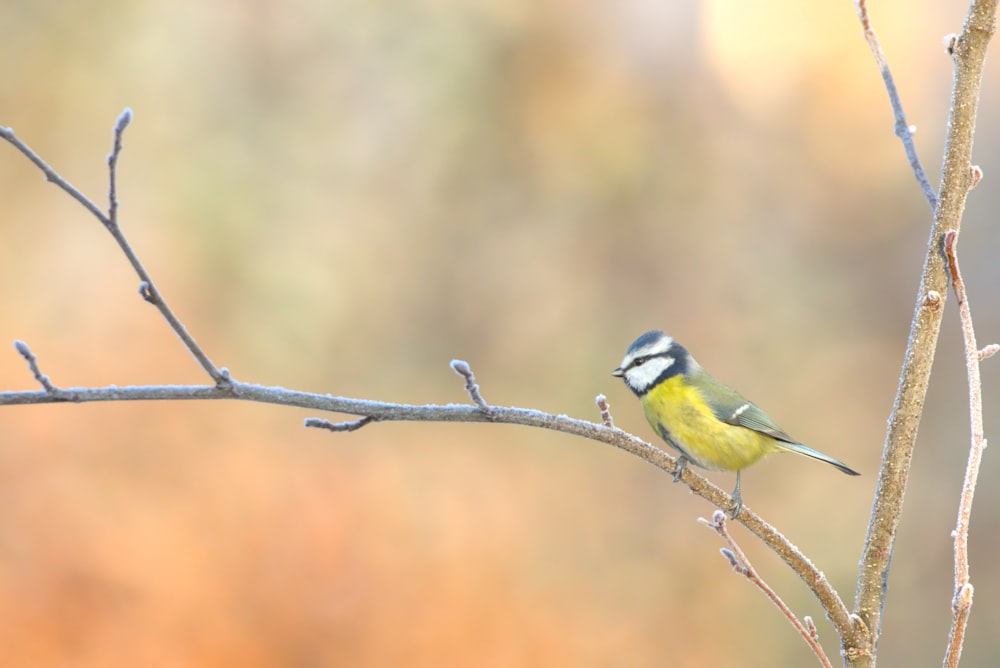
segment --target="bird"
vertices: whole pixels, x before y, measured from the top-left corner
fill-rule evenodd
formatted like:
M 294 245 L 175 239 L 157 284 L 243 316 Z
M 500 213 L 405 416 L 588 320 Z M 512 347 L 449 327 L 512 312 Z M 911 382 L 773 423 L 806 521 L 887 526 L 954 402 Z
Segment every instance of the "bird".
M 629 347 L 619 367 L 612 371 L 612 375 L 623 379 L 624 383 L 640 400 L 647 420 L 657 434 L 680 454 L 673 480 L 678 481 L 689 463 L 708 470 L 736 472 L 736 483 L 732 496 L 734 503 L 732 518 L 736 519 L 743 507 L 740 475 L 742 470 L 772 452 L 792 452 L 825 462 L 854 477 L 860 474 L 839 460 L 800 443 L 785 432 L 760 408 L 735 390 L 715 378 L 700 366 L 686 348 L 659 329 L 641 334 Z

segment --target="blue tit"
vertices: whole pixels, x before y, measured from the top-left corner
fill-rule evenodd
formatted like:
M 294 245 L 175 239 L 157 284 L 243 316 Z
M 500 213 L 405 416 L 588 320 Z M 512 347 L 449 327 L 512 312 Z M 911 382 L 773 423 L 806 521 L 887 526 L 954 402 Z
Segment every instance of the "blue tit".
M 736 471 L 736 485 L 732 494 L 735 504 L 732 514 L 734 519 L 743 507 L 740 485 L 740 472 L 767 454 L 775 452 L 793 452 L 829 463 L 846 474 L 856 476 L 860 474 L 838 460 L 795 441 L 758 407 L 733 389 L 714 378 L 698 364 L 685 348 L 661 331 L 654 330 L 641 335 L 628 349 L 621 364 L 612 374 L 623 379 L 626 385 L 639 397 L 648 421 L 656 433 L 680 453 L 674 479 L 675 483 L 689 462 L 707 470 Z

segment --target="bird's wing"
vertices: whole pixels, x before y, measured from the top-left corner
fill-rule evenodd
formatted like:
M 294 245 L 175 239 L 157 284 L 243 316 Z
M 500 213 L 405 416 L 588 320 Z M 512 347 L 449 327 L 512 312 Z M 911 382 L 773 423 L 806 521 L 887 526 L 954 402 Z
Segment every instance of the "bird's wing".
M 701 368 L 696 372 L 701 376 L 697 382 L 708 390 L 703 393 L 703 397 L 718 419 L 731 425 L 744 427 L 764 434 L 778 440 L 790 443 L 798 442 L 782 430 L 766 413 L 735 390 L 717 380 Z

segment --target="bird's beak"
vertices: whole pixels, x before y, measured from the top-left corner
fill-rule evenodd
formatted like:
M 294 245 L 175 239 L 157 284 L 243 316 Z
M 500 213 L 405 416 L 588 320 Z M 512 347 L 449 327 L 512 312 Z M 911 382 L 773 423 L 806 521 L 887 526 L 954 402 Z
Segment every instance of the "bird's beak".
M 623 377 L 624 375 L 624 371 L 623 369 L 619 367 L 612 371 L 610 375 L 617 377 Z

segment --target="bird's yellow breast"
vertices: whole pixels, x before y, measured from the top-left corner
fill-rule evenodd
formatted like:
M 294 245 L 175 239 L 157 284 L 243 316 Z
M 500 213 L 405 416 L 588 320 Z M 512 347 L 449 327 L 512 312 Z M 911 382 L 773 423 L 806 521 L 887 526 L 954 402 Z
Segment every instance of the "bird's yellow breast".
M 662 381 L 640 398 L 647 419 L 655 431 L 671 445 L 682 452 L 691 462 L 705 469 L 737 471 L 753 464 L 766 454 L 780 450 L 774 443 L 774 439 L 751 429 L 726 423 L 718 419 L 696 388 L 688 384 L 683 375 L 679 374 Z

